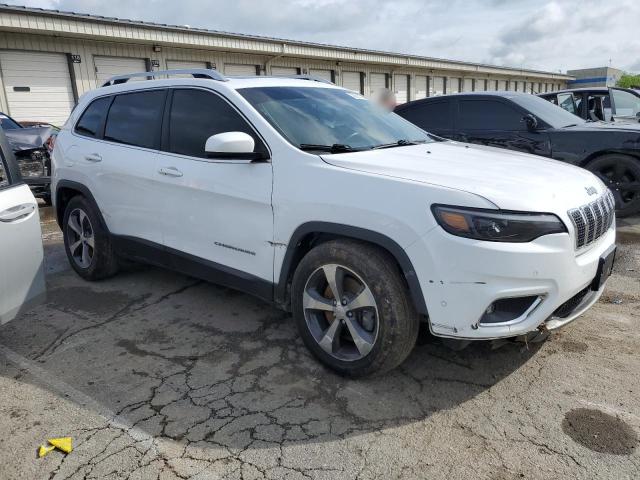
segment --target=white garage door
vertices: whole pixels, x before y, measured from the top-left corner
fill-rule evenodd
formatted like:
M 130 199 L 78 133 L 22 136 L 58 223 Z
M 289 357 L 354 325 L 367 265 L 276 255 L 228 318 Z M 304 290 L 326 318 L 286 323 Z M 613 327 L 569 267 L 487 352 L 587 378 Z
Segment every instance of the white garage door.
M 394 86 L 393 90 L 395 95 L 397 104 L 407 103 L 408 97 L 409 76 L 401 74 L 394 74 L 393 82 Z
M 96 78 L 98 86 L 102 85 L 111 77 L 117 75 L 122 75 L 130 73 L 145 72 L 146 70 L 146 64 L 144 59 L 137 58 L 117 57 L 95 56 L 94 61 L 96 74 Z M 139 78 L 133 80 L 144 80 L 144 76 Z
M 475 79 L 475 91 L 485 91 L 486 87 L 486 83 L 485 79 Z
M 427 77 L 425 76 L 417 75 L 415 78 L 415 91 L 416 99 L 421 99 L 427 97 Z
M 225 75 L 236 76 L 257 76 L 257 70 L 256 65 L 244 64 L 225 64 L 224 69 Z
M 298 73 L 298 69 L 294 67 L 284 67 L 272 66 L 271 69 L 271 75 L 276 76 L 286 76 L 297 75 Z
M 171 70 L 174 69 L 207 69 L 207 63 L 198 61 L 185 61 L 171 60 L 167 60 L 167 69 Z
M 463 81 L 463 91 L 465 92 L 469 92 L 473 91 L 473 80 L 470 78 L 465 78 Z
M 450 77 L 447 82 L 447 89 L 446 89 L 448 94 L 457 93 L 461 92 L 460 91 L 460 78 Z
M 499 80 L 498 83 L 498 89 L 499 91 L 503 91 L 507 90 L 507 85 L 505 80 Z
M 432 77 L 431 88 L 430 96 L 436 96 L 443 95 L 444 93 L 444 77 Z
M 378 92 L 386 87 L 386 74 L 382 73 L 370 73 L 370 96 L 375 96 Z
M 332 74 L 332 70 L 316 69 L 310 69 L 310 75 L 332 82 L 333 81 L 332 79 L 333 75 Z
M 361 88 L 361 76 L 360 72 L 342 72 L 342 86 L 347 89 L 360 93 L 362 93 Z
M 0 55 L 0 65 L 8 106 L 8 114 L 20 121 L 27 120 L 47 122 L 59 126 L 63 125 L 75 104 L 73 94 L 67 58 L 64 54 L 4 51 Z

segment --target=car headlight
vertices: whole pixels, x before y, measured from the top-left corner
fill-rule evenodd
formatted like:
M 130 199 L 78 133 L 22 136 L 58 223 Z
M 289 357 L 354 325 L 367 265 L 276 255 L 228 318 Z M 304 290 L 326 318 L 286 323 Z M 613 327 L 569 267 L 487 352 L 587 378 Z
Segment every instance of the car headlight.
M 444 230 L 453 235 L 479 240 L 501 242 L 528 242 L 544 235 L 567 232 L 566 226 L 556 215 L 547 213 L 536 213 L 483 209 L 442 205 L 432 205 L 432 211 L 438 223 Z

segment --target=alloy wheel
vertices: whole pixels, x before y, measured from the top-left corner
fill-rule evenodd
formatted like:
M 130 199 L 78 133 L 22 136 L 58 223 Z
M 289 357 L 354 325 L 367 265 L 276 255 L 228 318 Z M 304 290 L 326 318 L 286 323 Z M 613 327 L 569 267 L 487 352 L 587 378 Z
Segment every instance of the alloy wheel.
M 344 361 L 355 361 L 366 357 L 373 348 L 377 339 L 379 327 L 379 315 L 375 299 L 370 288 L 363 279 L 350 269 L 342 265 L 328 264 L 320 267 L 311 274 L 305 285 L 302 302 L 305 320 L 310 333 L 321 348 L 334 358 Z
M 625 165 L 620 163 L 612 163 L 601 168 L 596 172 L 598 176 L 612 192 L 615 198 L 617 208 L 621 209 L 640 197 L 640 178 L 637 177 L 634 172 Z
M 77 208 L 72 211 L 68 217 L 67 228 L 68 247 L 72 258 L 77 265 L 83 269 L 87 269 L 91 265 L 95 251 L 95 237 L 93 228 L 90 220 L 86 213 L 81 209 Z

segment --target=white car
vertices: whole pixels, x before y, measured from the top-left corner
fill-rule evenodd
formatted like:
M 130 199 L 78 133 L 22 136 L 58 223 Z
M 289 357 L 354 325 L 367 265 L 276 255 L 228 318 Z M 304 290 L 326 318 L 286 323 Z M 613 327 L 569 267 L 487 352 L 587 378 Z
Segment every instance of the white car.
M 615 225 L 612 197 L 601 181 L 585 170 L 543 158 L 438 139 L 353 92 L 311 78 L 253 77 L 226 78 L 211 70 L 138 73 L 115 78 L 84 96 L 57 138 L 54 151 L 53 198 L 70 263 L 80 276 L 93 281 L 116 273 L 119 256 L 151 263 L 254 294 L 292 311 L 303 341 L 322 362 L 341 373 L 356 376 L 388 370 L 400 364 L 413 349 L 420 323 L 426 322 L 434 335 L 465 340 L 509 338 L 564 326 L 596 302 L 610 273 L 615 251 Z M 129 78 L 175 74 L 183 77 L 131 82 Z
M 28 185 L 23 182 L 12 150 L 3 131 L 0 127 L 0 325 L 7 323 L 26 311 L 32 306 L 44 300 L 46 293 L 43 263 L 43 251 L 40 222 L 37 202 Z

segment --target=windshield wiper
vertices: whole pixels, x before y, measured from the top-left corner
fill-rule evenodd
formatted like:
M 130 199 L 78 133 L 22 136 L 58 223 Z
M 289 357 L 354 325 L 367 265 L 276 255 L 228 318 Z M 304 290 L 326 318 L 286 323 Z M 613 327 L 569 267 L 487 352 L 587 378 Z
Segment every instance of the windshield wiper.
M 396 142 L 387 144 L 383 144 L 372 147 L 372 149 L 379 149 L 392 148 L 402 146 L 416 145 L 421 144 L 426 142 L 424 141 L 414 141 L 403 139 L 401 139 Z
M 355 149 L 348 145 L 342 144 L 325 145 L 315 144 L 300 144 L 298 148 L 304 151 L 320 151 L 332 153 L 341 153 L 358 151 L 358 149 Z

